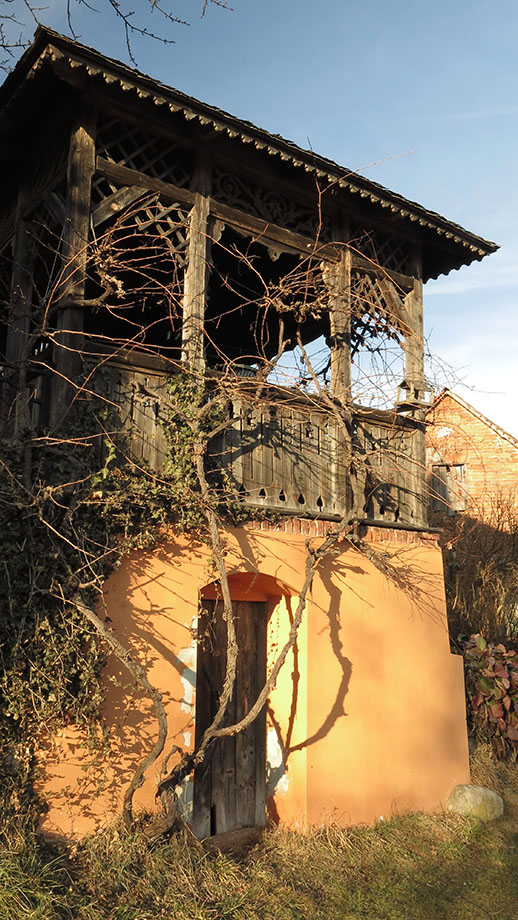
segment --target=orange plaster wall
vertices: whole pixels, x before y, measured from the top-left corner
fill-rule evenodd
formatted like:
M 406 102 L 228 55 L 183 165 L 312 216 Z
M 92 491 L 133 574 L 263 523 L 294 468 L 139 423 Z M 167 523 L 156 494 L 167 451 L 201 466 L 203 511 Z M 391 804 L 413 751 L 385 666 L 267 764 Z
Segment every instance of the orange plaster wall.
M 184 586 L 181 574 L 170 563 L 170 556 L 159 550 L 153 558 L 135 554 L 130 565 L 124 565 L 108 579 L 105 591 L 105 613 L 112 620 L 109 624 L 121 641 L 145 669 L 150 682 L 161 691 L 169 723 L 168 753 L 175 744 L 189 750 L 194 737 L 194 699 L 196 652 L 194 636 L 198 600 L 196 587 Z M 109 730 L 110 748 L 106 755 L 90 754 L 79 731 L 73 726 L 49 742 L 39 759 L 41 763 L 39 786 L 50 805 L 41 827 L 44 831 L 78 837 L 93 832 L 120 814 L 125 787 L 132 772 L 156 741 L 157 725 L 153 708 L 148 698 L 136 691 L 129 674 L 111 655 L 105 673 L 106 695 L 104 714 Z M 160 760 L 134 798 L 137 808 L 152 809 L 160 765 Z
M 308 617 L 305 617 L 299 629 L 297 643 L 294 651 L 290 652 L 278 680 L 277 685 L 270 699 L 267 714 L 267 761 L 269 765 L 267 780 L 267 812 L 270 822 L 298 826 L 306 824 L 307 798 L 307 760 L 305 742 L 308 736 Z M 298 596 L 281 598 L 270 616 L 268 631 L 268 665 L 272 666 L 280 648 L 286 640 L 299 600 Z M 301 750 L 296 749 L 302 744 Z
M 461 660 L 449 653 L 440 551 L 434 540 L 417 538 L 415 544 L 384 543 L 380 548 L 402 583 L 399 588 L 345 540 L 317 575 L 295 653 L 290 653 L 269 704 L 268 724 L 269 794 L 268 810 L 271 820 L 298 826 L 332 820 L 347 822 L 369 821 L 399 810 L 440 808 L 452 786 L 469 778 Z M 207 546 L 183 538 L 164 545 L 153 554 L 139 554 L 124 562 L 106 583 L 106 611 L 119 638 L 130 647 L 164 697 L 169 723 L 168 752 L 174 743 L 188 750 L 194 737 L 195 639 L 194 634 L 200 594 L 215 578 Z M 111 750 L 95 762 L 82 746 L 80 734 L 72 728 L 48 745 L 42 765 L 40 790 L 50 799 L 42 830 L 81 837 L 112 819 L 120 810 L 123 792 L 133 769 L 155 742 L 156 725 L 148 699 L 135 697 L 127 678 L 112 659 L 107 672 L 106 720 L 110 726 Z M 268 630 L 269 662 L 286 638 L 304 577 L 307 538 L 285 524 L 241 527 L 226 533 L 227 565 L 235 599 L 268 600 L 271 611 Z M 137 807 L 153 808 L 158 771 L 155 767 L 136 796 Z M 189 783 L 182 797 L 189 816 Z
M 409 810 L 439 810 L 454 784 L 469 781 L 462 661 L 460 657 L 450 655 L 444 605 L 440 551 L 432 544 L 421 546 L 408 546 L 395 551 L 385 545 L 372 548 L 393 554 L 390 562 L 404 586 L 400 589 L 369 563 L 348 552 L 338 570 L 327 562 L 317 588 L 309 625 L 309 698 L 314 702 L 309 711 L 308 729 L 310 737 L 324 736 L 308 748 L 308 820 L 310 824 L 334 820 L 340 823 L 370 822 Z M 334 711 L 337 717 L 330 731 L 324 734 L 322 715 Z M 335 595 L 339 614 L 332 613 L 328 598 Z

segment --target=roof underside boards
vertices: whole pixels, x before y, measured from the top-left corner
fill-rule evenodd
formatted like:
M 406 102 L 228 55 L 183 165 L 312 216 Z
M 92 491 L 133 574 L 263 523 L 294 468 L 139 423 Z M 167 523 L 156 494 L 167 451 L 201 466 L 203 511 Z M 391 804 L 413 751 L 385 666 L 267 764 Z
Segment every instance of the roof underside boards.
M 0 156 L 9 175 L 9 165 L 20 161 L 20 144 L 27 139 L 27 109 L 38 111 L 37 101 L 43 92 L 49 106 L 49 69 L 63 68 L 89 84 L 113 89 L 145 104 L 202 126 L 216 137 L 230 139 L 235 143 L 253 146 L 265 159 L 274 158 L 293 170 L 293 183 L 308 175 L 332 184 L 339 192 L 339 203 L 345 209 L 367 209 L 371 219 L 378 217 L 381 222 L 390 222 L 421 240 L 423 252 L 423 280 L 437 277 L 496 251 L 497 245 L 472 234 L 438 214 L 338 165 L 332 161 L 300 148 L 293 143 L 166 86 L 124 65 L 40 26 L 33 42 L 0 89 Z

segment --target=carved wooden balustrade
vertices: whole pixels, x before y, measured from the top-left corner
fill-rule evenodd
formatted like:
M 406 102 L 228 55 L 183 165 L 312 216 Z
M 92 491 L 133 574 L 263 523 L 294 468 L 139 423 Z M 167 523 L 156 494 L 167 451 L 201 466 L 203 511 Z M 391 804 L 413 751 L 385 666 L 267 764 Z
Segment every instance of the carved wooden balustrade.
M 227 471 L 231 487 L 251 507 L 312 516 L 340 516 L 346 511 L 344 464 L 346 449 L 346 432 L 329 407 L 313 396 L 274 387 L 264 387 L 257 393 L 253 382 L 244 383 L 228 401 L 229 425 L 211 447 L 213 461 Z
M 208 460 L 210 467 L 225 470 L 224 487 L 250 507 L 297 515 L 336 519 L 347 513 L 358 518 L 394 525 L 426 526 L 426 502 L 424 494 L 423 435 L 422 424 L 393 412 L 355 407 L 351 423 L 342 417 L 340 408 L 314 394 L 267 385 L 259 387 L 255 380 L 221 380 L 214 375 L 206 380 L 209 388 L 220 388 L 228 422 L 209 445 Z M 117 407 L 115 424 L 112 411 L 112 431 L 123 452 L 136 464 L 158 473 L 163 471 L 169 449 L 164 427 L 171 403 L 167 387 L 169 376 L 157 358 L 146 369 L 123 357 L 108 360 L 92 375 L 91 388 L 102 395 L 108 406 Z

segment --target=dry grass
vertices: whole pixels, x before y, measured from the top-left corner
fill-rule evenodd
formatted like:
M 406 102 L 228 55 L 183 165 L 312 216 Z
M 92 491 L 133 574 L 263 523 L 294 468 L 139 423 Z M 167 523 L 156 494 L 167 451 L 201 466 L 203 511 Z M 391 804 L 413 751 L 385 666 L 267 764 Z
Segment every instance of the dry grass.
M 506 816 L 488 825 L 451 815 L 402 815 L 372 827 L 324 828 L 305 835 L 283 830 L 271 831 L 242 859 L 208 854 L 187 838 L 178 837 L 150 846 L 140 834 L 128 836 L 117 826 L 71 849 L 51 852 L 30 838 L 12 835 L 11 846 L 0 851 L 0 920 L 175 920 L 294 920 L 302 917 L 317 920 L 471 920 L 488 917 L 512 920 L 518 903 L 518 766 L 494 763 L 488 749 L 478 749 L 473 765 L 473 781 L 497 789 L 506 799 Z

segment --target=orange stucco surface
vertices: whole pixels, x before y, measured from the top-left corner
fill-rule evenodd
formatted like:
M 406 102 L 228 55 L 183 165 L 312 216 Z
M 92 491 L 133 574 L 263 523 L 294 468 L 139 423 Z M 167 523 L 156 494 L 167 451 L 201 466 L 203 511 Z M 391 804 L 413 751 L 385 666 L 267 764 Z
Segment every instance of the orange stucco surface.
M 369 822 L 401 811 L 441 809 L 453 785 L 469 781 L 468 758 L 461 659 L 449 653 L 440 548 L 434 538 L 416 534 L 403 543 L 396 533 L 372 531 L 370 547 L 379 550 L 391 576 L 382 572 L 345 539 L 323 563 L 316 577 L 295 652 L 290 654 L 269 703 L 267 735 L 268 812 L 270 820 L 300 827 L 327 822 Z M 194 738 L 196 645 L 195 630 L 200 596 L 210 596 L 215 576 L 209 549 L 197 540 L 180 538 L 126 560 L 106 583 L 105 609 L 114 631 L 147 670 L 148 677 L 162 692 L 170 729 L 165 752 L 170 755 L 174 745 L 189 750 Z M 49 803 L 41 828 L 48 832 L 80 837 L 109 822 L 120 812 L 123 793 L 135 766 L 149 751 L 157 734 L 151 703 L 136 691 L 113 657 L 107 667 L 105 715 L 110 737 L 110 750 L 97 756 L 89 753 L 78 731 L 71 727 L 44 747 L 38 786 Z M 287 524 L 239 527 L 226 533 L 226 559 L 234 600 L 267 600 L 269 605 L 268 662 L 286 638 L 304 576 L 307 535 L 287 531 Z M 149 773 L 135 800 L 138 808 L 152 809 L 162 758 Z M 192 784 L 188 782 L 180 796 L 188 818 Z

